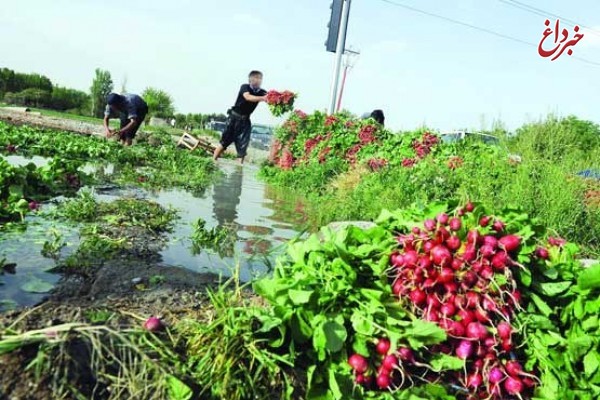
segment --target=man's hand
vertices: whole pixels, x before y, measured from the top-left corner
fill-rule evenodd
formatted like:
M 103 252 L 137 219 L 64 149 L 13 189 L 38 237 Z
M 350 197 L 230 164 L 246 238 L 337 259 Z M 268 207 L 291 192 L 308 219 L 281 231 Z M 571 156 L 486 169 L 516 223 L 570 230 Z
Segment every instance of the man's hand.
M 112 132 L 110 129 L 106 129 L 105 132 L 106 137 L 109 138 L 111 137 L 113 133 Z
M 265 95 L 261 97 L 260 100 L 260 101 L 265 102 L 267 102 L 267 95 Z

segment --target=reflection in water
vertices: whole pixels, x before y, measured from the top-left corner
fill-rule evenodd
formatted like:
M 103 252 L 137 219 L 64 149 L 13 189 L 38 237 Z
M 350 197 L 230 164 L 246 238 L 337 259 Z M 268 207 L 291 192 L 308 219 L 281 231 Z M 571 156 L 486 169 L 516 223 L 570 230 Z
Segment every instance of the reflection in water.
M 243 176 L 243 167 L 236 167 L 229 175 L 215 183 L 213 190 L 213 210 L 214 218 L 218 221 L 218 226 L 222 227 L 226 225 L 230 225 L 237 221 L 238 215 L 237 207 L 239 206 L 242 192 Z

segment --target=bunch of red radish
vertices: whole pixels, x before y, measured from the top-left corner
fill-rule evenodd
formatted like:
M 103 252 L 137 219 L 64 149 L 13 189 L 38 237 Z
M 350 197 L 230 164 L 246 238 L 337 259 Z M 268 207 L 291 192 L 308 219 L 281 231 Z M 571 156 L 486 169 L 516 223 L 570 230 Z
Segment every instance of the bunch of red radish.
M 473 213 L 474 205 L 469 203 L 452 217 L 444 213 L 424 222 L 422 227 L 414 227 L 411 233 L 398 236 L 399 249 L 390 256 L 392 293 L 417 317 L 435 323 L 447 332 L 447 340 L 420 353 L 406 347 L 392 349 L 387 339 L 379 338 L 376 343 L 376 357 L 370 357 L 371 363 L 363 356 L 354 353 L 348 360 L 355 374 L 356 383 L 372 389 L 391 390 L 402 388 L 415 378 L 439 382 L 453 388 L 462 399 L 496 399 L 519 398 L 530 393 L 538 381 L 534 374 L 524 372 L 521 364 L 516 358 L 515 334 L 519 331 L 513 325 L 515 315 L 520 309 L 521 296 L 513 276 L 514 268 L 524 268 L 515 261 L 522 239 L 515 235 L 505 233 L 505 225 L 501 220 L 483 215 L 476 224 Z M 465 360 L 465 368 L 459 371 L 433 372 L 426 361 L 438 352 Z M 548 251 L 540 246 L 534 255 L 541 259 L 548 259 Z M 468 223 L 479 226 L 466 227 Z

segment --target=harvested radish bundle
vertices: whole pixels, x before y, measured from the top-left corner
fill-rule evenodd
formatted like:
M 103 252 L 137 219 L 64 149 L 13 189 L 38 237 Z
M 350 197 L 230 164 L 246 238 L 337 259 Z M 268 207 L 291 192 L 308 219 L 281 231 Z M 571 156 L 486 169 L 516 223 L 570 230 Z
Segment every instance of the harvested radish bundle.
M 293 110 L 294 104 L 297 94 L 290 91 L 279 92 L 275 90 L 270 90 L 267 94 L 267 104 L 268 104 L 272 114 L 277 117 L 279 117 Z
M 470 202 L 459 208 L 437 203 L 429 206 L 382 212 L 376 227 L 366 230 L 350 227 L 339 232 L 323 231 L 305 241 L 291 244 L 288 256 L 281 259 L 272 278 L 265 278 L 254 285 L 255 290 L 273 306 L 274 320 L 262 330 L 279 346 L 290 346 L 289 354 L 294 354 L 296 365 L 306 366 L 309 373 L 306 398 L 390 400 L 416 398 L 439 400 L 600 399 L 600 265 L 586 271 L 576 257 L 577 246 L 548 235 L 548 231 L 526 215 L 511 209 L 493 214 Z
M 402 304 L 417 317 L 436 324 L 447 333 L 447 340 L 430 348 L 428 358 L 438 355 L 452 355 L 465 362 L 463 369 L 446 377 L 460 391 L 477 398 L 501 399 L 530 392 L 539 380 L 534 374 L 524 372 L 520 363 L 514 360 L 516 347 L 514 334 L 520 329 L 515 328 L 515 315 L 521 308 L 521 297 L 513 271 L 524 267 L 518 263 L 518 251 L 523 242 L 519 235 L 504 233 L 504 222 L 487 214 L 476 218 L 468 212 L 474 208 L 470 206 L 456 210 L 456 215 L 451 217 L 443 211 L 433 219 L 426 219 L 421 226 L 413 226 L 410 233 L 402 233 L 396 237 L 400 248 L 390 256 L 392 290 Z M 391 377 L 393 371 L 405 368 L 401 363 L 383 371 Z M 399 375 L 410 374 L 410 368 Z

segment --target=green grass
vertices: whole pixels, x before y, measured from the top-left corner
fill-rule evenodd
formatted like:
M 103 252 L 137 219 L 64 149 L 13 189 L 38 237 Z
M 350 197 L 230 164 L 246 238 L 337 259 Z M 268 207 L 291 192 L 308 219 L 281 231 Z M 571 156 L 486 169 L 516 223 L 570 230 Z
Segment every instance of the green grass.
M 313 163 L 301 166 L 287 172 L 271 167 L 263 168 L 263 175 L 267 180 L 288 190 L 293 188 L 306 196 L 306 211 L 316 226 L 338 220 L 370 220 L 376 218 L 383 209 L 405 208 L 414 203 L 425 204 L 434 201 L 477 201 L 492 209 L 514 206 L 522 209 L 565 238 L 583 246 L 585 254 L 592 257 L 600 257 L 600 208 L 585 201 L 586 193 L 594 188 L 599 189 L 600 184 L 576 177 L 576 173 L 587 168 L 600 169 L 600 129 L 592 123 L 574 118 L 560 119 L 550 117 L 544 121 L 526 125 L 519 129 L 517 138 L 509 139 L 501 146 L 495 147 L 464 142 L 451 146 L 443 146 L 413 167 L 392 166 L 375 173 L 362 169 L 348 170 L 347 165 L 336 158 L 323 164 Z M 447 163 L 450 156 L 460 156 L 464 162 L 461 167 L 451 171 Z M 523 161 L 517 165 L 509 161 L 509 154 L 520 154 Z

